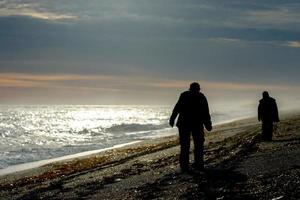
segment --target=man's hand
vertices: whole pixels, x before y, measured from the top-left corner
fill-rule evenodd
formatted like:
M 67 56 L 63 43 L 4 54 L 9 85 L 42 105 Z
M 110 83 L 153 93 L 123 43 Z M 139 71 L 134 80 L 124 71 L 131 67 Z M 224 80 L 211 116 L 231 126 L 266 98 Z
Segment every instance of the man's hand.
M 212 129 L 212 125 L 210 124 L 206 124 L 205 127 L 207 131 L 211 131 Z
M 171 120 L 170 118 L 169 125 L 172 127 L 174 127 L 174 120 Z

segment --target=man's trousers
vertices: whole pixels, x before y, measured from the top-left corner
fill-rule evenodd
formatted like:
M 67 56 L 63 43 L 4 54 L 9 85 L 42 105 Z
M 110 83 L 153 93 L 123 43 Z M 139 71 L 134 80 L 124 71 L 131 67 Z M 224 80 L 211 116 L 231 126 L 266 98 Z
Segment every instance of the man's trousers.
M 194 167 L 203 169 L 204 167 L 204 159 L 203 161 L 204 155 L 204 133 L 203 128 L 198 128 L 192 129 L 179 127 L 180 149 L 181 149 L 180 154 L 180 166 L 182 170 L 188 170 L 189 168 L 189 157 L 190 143 L 190 139 L 191 135 L 192 135 L 194 143 Z

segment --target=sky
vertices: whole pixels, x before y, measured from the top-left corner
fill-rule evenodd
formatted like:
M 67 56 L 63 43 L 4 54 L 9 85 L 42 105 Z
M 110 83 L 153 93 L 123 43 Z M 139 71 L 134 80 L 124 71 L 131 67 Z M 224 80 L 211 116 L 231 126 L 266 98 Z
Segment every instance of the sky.
M 300 99 L 300 66 L 300 4 L 293 0 L 232 0 L 228 1 L 212 0 L 102 0 L 0 0 L 0 104 L 152 104 L 173 105 L 182 91 L 187 90 L 190 82 L 197 81 L 211 103 L 240 101 L 256 103 L 265 89 L 285 107 L 295 107 Z

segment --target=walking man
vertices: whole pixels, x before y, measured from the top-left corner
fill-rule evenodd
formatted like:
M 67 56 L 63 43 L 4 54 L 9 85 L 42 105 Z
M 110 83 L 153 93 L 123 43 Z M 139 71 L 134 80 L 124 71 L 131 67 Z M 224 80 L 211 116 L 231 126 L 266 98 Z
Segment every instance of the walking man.
M 169 123 L 172 128 L 176 118 L 179 114 L 176 125 L 179 129 L 180 149 L 180 166 L 183 173 L 189 171 L 189 159 L 190 139 L 191 134 L 194 142 L 194 160 L 193 167 L 197 170 L 204 170 L 204 159 L 203 161 L 204 153 L 204 125 L 208 132 L 212 130 L 211 118 L 210 116 L 209 109 L 206 97 L 200 92 L 200 87 L 199 83 L 195 82 L 190 84 L 189 91 L 181 93 L 180 97 L 173 110 Z
M 274 98 L 270 97 L 268 92 L 264 90 L 263 94 L 263 98 L 259 101 L 258 112 L 258 120 L 261 121 L 262 121 L 262 139 L 265 140 L 270 141 L 272 140 L 273 128 L 273 122 L 279 122 L 278 110 L 277 106 L 276 101 Z

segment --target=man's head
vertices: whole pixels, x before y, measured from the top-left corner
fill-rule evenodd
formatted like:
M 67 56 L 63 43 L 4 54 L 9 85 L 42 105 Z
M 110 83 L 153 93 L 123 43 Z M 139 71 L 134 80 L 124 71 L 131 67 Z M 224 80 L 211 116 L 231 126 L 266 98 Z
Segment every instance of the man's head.
M 194 82 L 190 84 L 190 86 L 189 90 L 193 92 L 199 92 L 200 91 L 200 87 L 199 83 L 195 82 Z
M 263 98 L 269 98 L 269 93 L 266 91 L 265 90 L 262 94 Z

